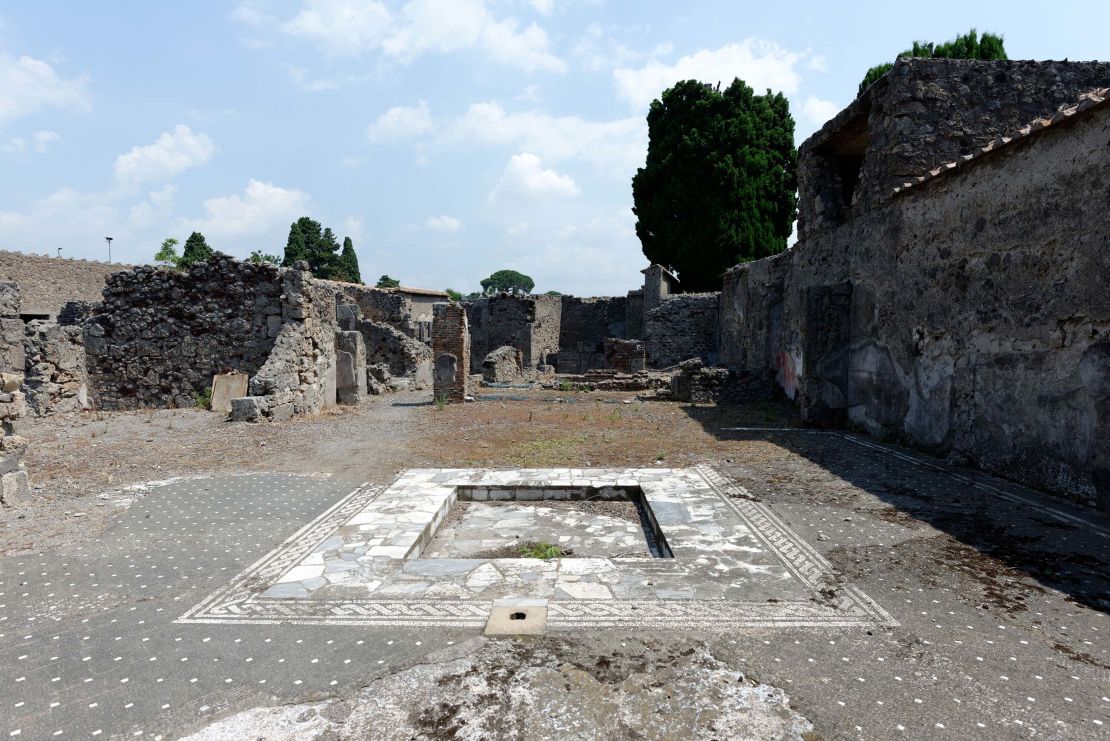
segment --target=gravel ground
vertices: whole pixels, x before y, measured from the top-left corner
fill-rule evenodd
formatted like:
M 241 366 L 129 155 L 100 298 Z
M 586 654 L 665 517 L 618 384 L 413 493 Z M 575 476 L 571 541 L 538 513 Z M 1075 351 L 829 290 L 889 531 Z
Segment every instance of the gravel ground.
M 31 443 L 24 459 L 32 480 L 33 500 L 18 511 L 0 509 L 0 555 L 11 555 L 89 539 L 99 533 L 117 507 L 143 495 L 142 483 L 182 477 L 233 472 L 274 472 L 323 475 L 388 484 L 401 469 L 424 466 L 523 466 L 683 465 L 726 457 L 730 451 L 711 434 L 712 426 L 728 423 L 784 423 L 792 414 L 789 405 L 762 405 L 743 412 L 721 412 L 712 407 L 695 408 L 693 416 L 676 403 L 637 401 L 634 393 L 569 393 L 533 390 L 526 395 L 438 409 L 421 392 L 376 397 L 356 408 L 340 407 L 313 419 L 293 419 L 282 423 L 235 424 L 212 412 L 189 409 L 84 414 L 26 421 L 23 433 Z

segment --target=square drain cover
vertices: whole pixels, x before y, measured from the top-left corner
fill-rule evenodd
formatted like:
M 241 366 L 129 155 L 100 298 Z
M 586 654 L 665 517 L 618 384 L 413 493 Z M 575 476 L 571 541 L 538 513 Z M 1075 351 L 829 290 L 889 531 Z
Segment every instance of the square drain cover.
M 489 614 L 484 632 L 485 635 L 541 635 L 545 632 L 547 620 L 547 600 L 532 598 L 505 598 L 495 600 Z

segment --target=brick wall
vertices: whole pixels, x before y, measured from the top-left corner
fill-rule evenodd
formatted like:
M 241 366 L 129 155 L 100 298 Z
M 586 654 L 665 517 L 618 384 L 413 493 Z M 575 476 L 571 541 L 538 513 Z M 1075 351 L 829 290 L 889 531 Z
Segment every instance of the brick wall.
M 470 339 L 466 310 L 461 304 L 454 302 L 435 304 L 433 308 L 432 335 L 434 394 L 435 398 L 453 402 L 463 402 L 466 395 L 471 356 Z

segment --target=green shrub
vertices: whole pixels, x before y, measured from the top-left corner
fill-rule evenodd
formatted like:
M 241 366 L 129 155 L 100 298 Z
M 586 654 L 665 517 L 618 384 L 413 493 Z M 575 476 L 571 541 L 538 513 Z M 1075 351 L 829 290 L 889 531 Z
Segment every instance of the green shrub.
M 211 409 L 211 387 L 207 387 L 202 392 L 194 392 L 192 396 L 196 407 L 200 409 L 208 410 Z
M 519 552 L 520 556 L 524 558 L 532 558 L 546 560 L 550 560 L 554 558 L 558 558 L 564 555 L 562 549 L 556 545 L 544 542 L 537 542 L 535 543 L 526 543 L 521 546 Z

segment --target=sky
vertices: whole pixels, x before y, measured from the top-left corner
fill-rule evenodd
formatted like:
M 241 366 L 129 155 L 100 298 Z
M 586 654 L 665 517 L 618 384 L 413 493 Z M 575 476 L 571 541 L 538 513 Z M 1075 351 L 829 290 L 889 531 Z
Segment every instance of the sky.
M 281 255 L 291 221 L 306 214 L 354 241 L 365 282 L 387 273 L 406 285 L 472 291 L 495 269 L 515 269 L 534 277 L 537 290 L 581 295 L 621 295 L 640 284 L 644 259 L 634 229 L 630 180 L 647 152 L 647 106 L 666 88 L 682 78 L 727 84 L 737 75 L 758 91 L 782 91 L 790 101 L 799 143 L 853 99 L 864 72 L 919 39 L 943 41 L 972 27 L 1003 34 L 1011 59 L 1106 59 L 1105 32 L 1110 11 L 1105 2 L 1058 2 L 1025 12 L 1024 3 L 931 1 L 926 15 L 915 3 L 544 0 L 250 0 L 239 2 L 41 2 L 0 5 L 0 249 L 106 260 L 109 235 L 114 262 L 149 263 L 163 239 L 201 231 L 213 248 L 240 258 L 256 250 Z

